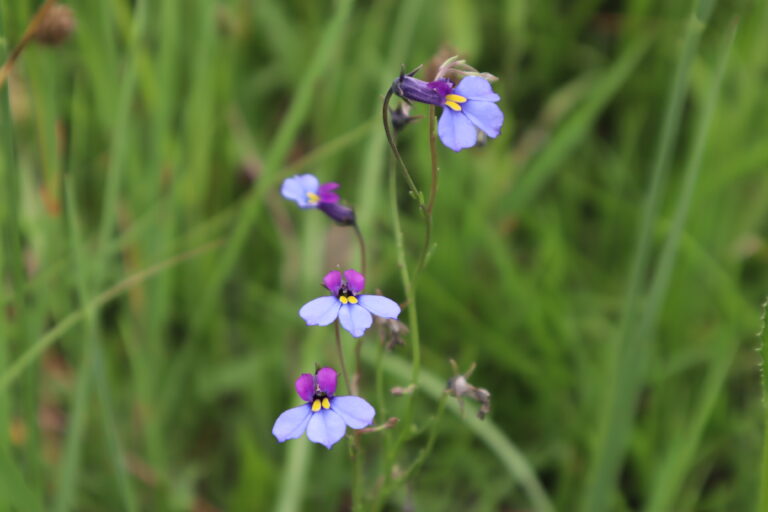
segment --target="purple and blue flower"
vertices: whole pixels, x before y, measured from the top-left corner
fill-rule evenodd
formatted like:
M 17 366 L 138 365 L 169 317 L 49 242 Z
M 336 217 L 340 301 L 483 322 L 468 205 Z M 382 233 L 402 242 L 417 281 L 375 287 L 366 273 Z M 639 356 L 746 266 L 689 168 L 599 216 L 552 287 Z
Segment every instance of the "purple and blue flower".
M 477 131 L 481 131 L 493 139 L 499 135 L 504 119 L 503 113 L 496 103 L 501 99 L 493 90 L 489 81 L 479 76 L 465 76 L 457 86 L 445 77 L 429 83 L 404 74 L 395 80 L 392 86 L 393 92 L 405 99 L 444 107 L 438 123 L 438 135 L 445 146 L 457 152 L 476 145 L 478 136 Z
M 278 417 L 273 426 L 272 433 L 280 443 L 301 437 L 305 432 L 310 441 L 324 445 L 329 449 L 345 435 L 347 426 L 353 429 L 361 429 L 372 424 L 376 410 L 365 400 L 356 396 L 334 396 L 337 383 L 337 372 L 328 366 L 319 369 L 315 375 L 303 373 L 295 382 L 296 393 L 307 403 L 285 411 Z
M 339 224 L 348 226 L 356 224 L 356 216 L 352 209 L 339 203 L 339 197 L 335 190 L 341 186 L 337 183 L 333 182 L 321 184 L 313 174 L 304 174 L 290 177 L 284 180 L 281 189 L 281 194 L 287 199 L 294 201 L 303 209 L 310 209 L 315 208 L 319 209 Z
M 302 209 L 317 208 L 324 203 L 333 204 L 338 203 L 340 197 L 334 192 L 340 185 L 334 182 L 326 183 L 321 185 L 317 177 L 311 174 L 294 175 L 284 180 L 281 189 L 281 193 L 285 198 L 296 202 Z
M 299 314 L 309 326 L 324 326 L 329 325 L 338 319 L 342 327 L 348 331 L 354 337 L 361 337 L 372 324 L 374 315 L 387 319 L 396 319 L 401 311 L 399 305 L 391 299 L 378 295 L 361 295 L 365 282 L 364 276 L 353 269 L 348 269 L 343 274 L 338 271 L 329 272 L 323 279 L 323 286 L 329 290 L 332 295 L 317 298 L 307 303 L 300 309 Z

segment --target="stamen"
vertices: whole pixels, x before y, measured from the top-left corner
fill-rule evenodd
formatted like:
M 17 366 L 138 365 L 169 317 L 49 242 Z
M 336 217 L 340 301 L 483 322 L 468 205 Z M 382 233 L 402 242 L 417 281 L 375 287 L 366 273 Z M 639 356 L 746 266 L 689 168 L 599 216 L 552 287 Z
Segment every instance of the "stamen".
M 357 297 L 353 296 L 350 296 L 346 298 L 350 304 L 357 304 L 358 302 L 358 301 Z
M 326 397 L 322 399 L 322 408 L 325 409 L 329 409 L 330 407 L 330 402 L 328 398 Z
M 316 204 L 318 203 L 320 199 L 318 195 L 312 192 L 307 192 L 306 195 L 310 204 Z
M 312 404 L 311 408 L 312 412 L 318 412 L 321 408 L 321 400 L 317 399 L 315 399 Z
M 343 304 L 347 304 L 349 301 L 348 297 L 342 295 L 342 296 L 339 297 L 340 302 Z
M 467 102 L 467 98 L 463 97 L 463 96 L 455 94 L 449 94 L 447 95 L 446 96 L 446 100 L 451 101 L 457 103 L 463 103 Z
M 455 111 L 462 111 L 461 106 L 457 103 L 453 101 L 447 101 L 446 100 L 445 105 Z

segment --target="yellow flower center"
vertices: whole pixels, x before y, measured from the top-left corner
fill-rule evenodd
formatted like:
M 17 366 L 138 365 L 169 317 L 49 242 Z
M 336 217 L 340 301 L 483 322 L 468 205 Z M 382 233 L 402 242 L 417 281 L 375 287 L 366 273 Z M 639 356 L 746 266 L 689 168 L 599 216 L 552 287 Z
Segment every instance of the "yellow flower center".
M 356 304 L 359 302 L 358 301 L 357 297 L 353 296 L 347 296 L 342 295 L 338 297 L 340 298 L 339 299 L 342 304 Z
M 455 111 L 462 111 L 460 104 L 467 102 L 467 98 L 460 95 L 454 94 L 446 94 L 446 100 L 445 105 Z
M 306 195 L 308 200 L 310 204 L 316 204 L 318 203 L 320 199 L 318 195 L 312 192 L 307 192 Z
M 321 409 L 330 409 L 330 400 L 326 397 L 321 398 L 323 399 L 318 398 L 314 399 L 311 408 L 312 412 L 317 412 Z

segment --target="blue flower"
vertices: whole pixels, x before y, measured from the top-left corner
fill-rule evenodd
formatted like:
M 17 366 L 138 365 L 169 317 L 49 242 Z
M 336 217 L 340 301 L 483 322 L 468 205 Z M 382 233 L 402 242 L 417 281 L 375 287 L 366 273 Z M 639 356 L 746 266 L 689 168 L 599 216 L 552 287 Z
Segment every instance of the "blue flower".
M 281 194 L 287 199 L 294 201 L 303 209 L 317 208 L 339 224 L 346 226 L 356 225 L 356 217 L 354 211 L 350 208 L 339 204 L 339 196 L 334 192 L 340 185 L 334 182 L 320 184 L 318 179 L 313 175 L 307 174 L 290 177 L 284 180 L 281 189 Z
M 401 310 L 398 304 L 392 300 L 378 295 L 360 295 L 365 283 L 364 276 L 352 269 L 344 271 L 344 282 L 340 271 L 332 271 L 323 278 L 323 285 L 330 291 L 331 295 L 318 298 L 307 303 L 300 309 L 299 314 L 309 326 L 324 326 L 329 325 L 338 319 L 342 327 L 351 333 L 353 337 L 361 337 L 372 324 L 372 314 L 386 319 L 396 319 Z
M 443 107 L 443 111 L 438 123 L 438 135 L 445 146 L 455 151 L 475 146 L 477 142 L 477 130 L 483 131 L 488 137 L 494 138 L 498 136 L 504 120 L 503 113 L 496 103 L 501 99 L 493 90 L 489 82 L 480 76 L 467 76 L 456 86 L 449 80 L 444 78 L 431 82 L 425 82 L 408 75 L 401 75 L 392 85 L 393 92 L 406 99 Z
M 285 411 L 278 417 L 273 426 L 272 433 L 280 443 L 301 437 L 305 432 L 310 441 L 324 445 L 329 449 L 344 436 L 347 428 L 360 429 L 372 424 L 376 410 L 365 400 L 356 396 L 333 396 L 336 389 L 337 373 L 333 368 L 325 367 L 319 369 L 315 376 L 308 374 L 302 374 L 295 383 L 295 388 L 298 394 L 307 403 Z
M 334 191 L 341 185 L 333 182 L 320 184 L 318 178 L 311 174 L 304 174 L 291 177 L 284 180 L 281 189 L 281 194 L 287 199 L 295 201 L 302 209 L 313 208 L 318 208 L 323 204 L 334 204 L 339 202 L 339 197 Z

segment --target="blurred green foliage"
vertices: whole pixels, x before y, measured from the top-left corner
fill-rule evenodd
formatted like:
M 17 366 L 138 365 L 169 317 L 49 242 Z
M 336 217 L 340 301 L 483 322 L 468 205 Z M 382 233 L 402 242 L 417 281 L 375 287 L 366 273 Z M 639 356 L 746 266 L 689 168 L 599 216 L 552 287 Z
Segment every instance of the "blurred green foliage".
M 381 98 L 398 71 L 458 53 L 480 70 L 495 73 L 506 121 L 500 138 L 458 155 L 440 147 L 441 180 L 434 221 L 436 250 L 418 284 L 425 377 L 435 393 L 418 393 L 416 422 L 424 424 L 435 411 L 436 384 L 452 375 L 447 359 L 479 364 L 473 382 L 493 392 L 493 411 L 482 428 L 470 416 L 447 415 L 439 426 L 436 447 L 422 470 L 391 498 L 389 510 L 533 510 L 528 492 L 484 427 L 519 448 L 557 510 L 751 511 L 757 504 L 762 428 L 756 332 L 767 284 L 768 134 L 768 6 L 767 2 L 563 1 L 142 0 L 71 0 L 78 26 L 71 40 L 57 47 L 27 46 L 3 92 L 0 114 L 2 268 L 0 346 L 0 448 L 0 509 L 28 510 L 346 510 L 352 469 L 344 443 L 330 451 L 302 440 L 279 445 L 269 433 L 277 414 L 296 403 L 292 381 L 315 363 L 334 364 L 332 328 L 305 328 L 296 311 L 315 294 L 326 270 L 358 265 L 354 234 L 279 198 L 280 180 L 304 171 L 342 184 L 341 195 L 355 208 L 370 251 L 368 284 L 402 300 L 386 195 L 387 149 L 379 117 Z M 14 48 L 40 3 L 34 0 L 1 1 L 3 54 Z M 430 173 L 425 120 L 401 133 L 401 152 L 423 188 Z M 419 214 L 399 184 L 408 254 L 417 255 L 423 233 Z M 396 350 L 384 378 L 387 388 L 408 383 L 397 368 L 410 358 L 408 346 Z M 369 488 L 376 484 L 378 437 L 367 435 Z M 364 390 L 373 396 L 373 366 L 365 366 Z M 127 278 L 108 302 L 93 300 Z M 402 414 L 397 398 L 389 398 L 390 415 Z M 365 342 L 374 362 L 376 335 Z M 654 168 L 659 170 L 654 206 L 652 198 Z M 420 449 L 414 441 L 405 461 Z

